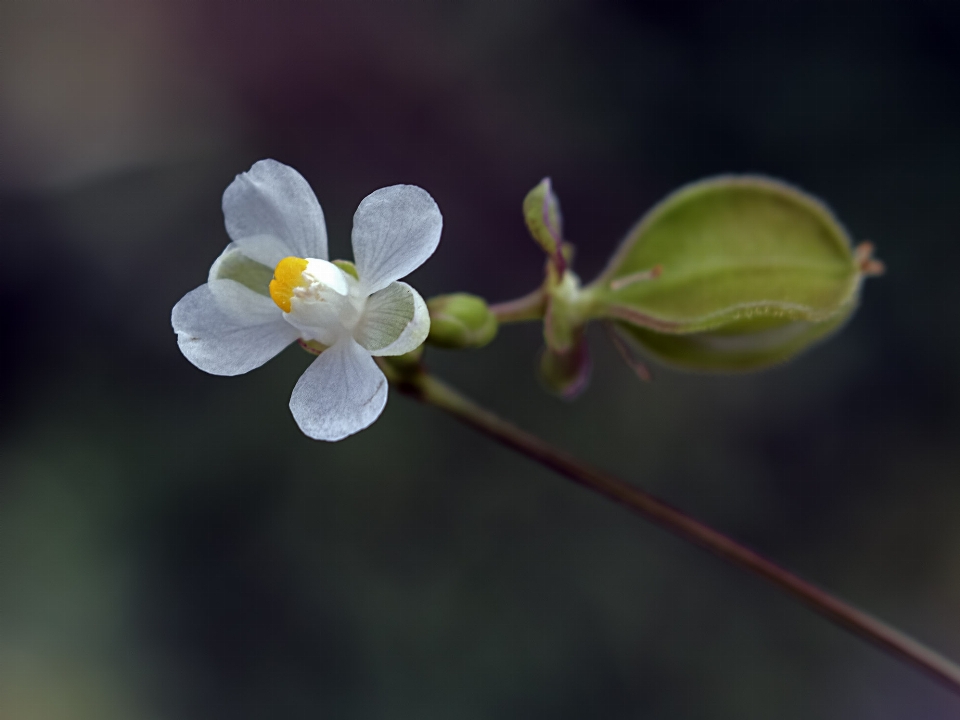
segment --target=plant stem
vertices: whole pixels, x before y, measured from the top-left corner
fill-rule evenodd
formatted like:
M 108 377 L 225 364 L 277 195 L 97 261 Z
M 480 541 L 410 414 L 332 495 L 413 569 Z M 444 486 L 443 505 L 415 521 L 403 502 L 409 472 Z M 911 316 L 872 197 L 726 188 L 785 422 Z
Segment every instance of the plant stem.
M 544 317 L 546 297 L 541 287 L 526 295 L 513 300 L 490 305 L 489 308 L 500 324 L 533 320 L 540 320 Z
M 960 694 L 960 666 L 905 634 L 780 567 L 730 538 L 674 508 L 646 492 L 610 474 L 584 463 L 560 449 L 500 418 L 421 369 L 402 371 L 384 363 L 383 367 L 389 379 L 401 392 L 446 411 L 470 426 L 593 491 L 622 504 L 678 536 L 711 552 L 779 587 L 831 621 L 870 642 L 892 656 L 918 668 L 956 693 Z

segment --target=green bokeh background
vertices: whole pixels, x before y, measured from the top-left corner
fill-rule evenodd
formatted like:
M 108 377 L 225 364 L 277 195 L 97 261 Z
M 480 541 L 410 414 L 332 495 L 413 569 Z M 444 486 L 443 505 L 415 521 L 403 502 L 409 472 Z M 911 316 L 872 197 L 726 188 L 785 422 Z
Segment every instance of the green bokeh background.
M 168 319 L 173 303 L 199 283 L 226 242 L 219 197 L 234 175 L 266 156 L 294 165 L 311 182 L 325 210 L 334 256 L 348 256 L 351 215 L 363 196 L 384 184 L 415 183 L 432 192 L 446 220 L 440 250 L 410 281 L 425 295 L 467 290 L 497 301 L 525 293 L 539 281 L 543 255 L 524 230 L 519 203 L 541 176 L 552 175 L 583 278 L 595 276 L 635 218 L 677 185 L 720 172 L 756 171 L 786 179 L 826 199 L 856 239 L 873 239 L 890 272 L 866 286 L 862 309 L 840 335 L 784 367 L 747 377 L 708 377 L 659 370 L 653 383 L 639 384 L 600 333 L 593 337 L 593 386 L 574 404 L 548 397 L 533 379 L 539 329 L 507 326 L 494 344 L 477 352 L 429 352 L 431 367 L 492 408 L 589 461 L 619 473 L 955 657 L 960 657 L 960 293 L 956 213 L 960 184 L 960 6 L 947 2 L 536 2 L 226 2 L 222 0 L 0 0 L 0 717 L 16 720 L 395 718 L 663 718 L 667 719 L 956 718 L 958 699 L 770 588 L 396 393 L 373 428 L 335 445 L 312 442 L 298 433 L 285 404 L 309 357 L 294 347 L 247 377 L 216 378 L 197 371 L 178 352 Z

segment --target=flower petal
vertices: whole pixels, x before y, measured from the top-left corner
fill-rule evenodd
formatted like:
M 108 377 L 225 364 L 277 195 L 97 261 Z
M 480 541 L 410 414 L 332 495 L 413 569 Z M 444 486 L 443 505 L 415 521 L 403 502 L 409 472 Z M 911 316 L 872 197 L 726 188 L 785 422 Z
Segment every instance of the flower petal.
M 234 243 L 245 256 L 254 261 L 273 269 L 284 258 L 298 255 L 295 251 L 280 239 L 272 235 L 258 235 L 245 237 L 241 239 L 236 239 Z
M 354 337 L 367 351 L 376 356 L 387 356 L 400 355 L 414 350 L 424 342 L 430 330 L 430 317 L 426 304 L 420 295 L 406 283 L 394 282 L 368 298 L 364 314 L 354 332 Z
M 424 189 L 410 185 L 396 185 L 375 191 L 363 200 L 355 214 L 352 235 L 352 242 L 357 270 L 365 291 L 371 294 L 386 287 L 392 282 L 407 275 L 422 264 L 435 250 L 439 242 L 442 226 L 442 217 L 435 201 Z
M 229 376 L 243 374 L 262 365 L 299 337 L 299 331 L 283 320 L 282 312 L 272 301 L 232 280 L 218 280 L 199 287 L 184 296 L 175 306 L 172 313 L 172 325 L 178 336 L 178 344 L 185 357 L 198 368 L 212 374 Z
M 273 160 L 261 160 L 253 165 L 249 171 L 238 175 L 224 193 L 222 204 L 227 232 L 233 241 L 251 258 L 272 268 L 286 256 L 327 259 L 327 236 L 322 210 L 308 183 L 295 169 Z
M 340 440 L 369 426 L 379 417 L 387 401 L 387 381 L 370 354 L 351 338 L 346 337 L 322 353 L 303 374 L 293 390 L 290 402 L 290 409 L 300 429 L 311 438 L 329 441 Z
M 221 268 L 227 263 L 236 258 L 237 254 L 242 255 L 234 242 L 229 242 L 221 254 L 213 263 L 208 274 L 208 281 L 212 281 L 220 278 Z

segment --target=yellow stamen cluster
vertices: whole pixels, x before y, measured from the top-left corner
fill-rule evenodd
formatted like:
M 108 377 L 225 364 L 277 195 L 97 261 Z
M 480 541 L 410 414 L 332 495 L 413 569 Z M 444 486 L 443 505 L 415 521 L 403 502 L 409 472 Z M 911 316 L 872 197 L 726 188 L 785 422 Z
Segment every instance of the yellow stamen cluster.
M 303 273 L 307 267 L 308 261 L 302 258 L 288 257 L 280 261 L 274 271 L 274 276 L 269 285 L 269 293 L 274 302 L 285 312 L 291 312 L 291 301 L 296 287 L 304 285 Z

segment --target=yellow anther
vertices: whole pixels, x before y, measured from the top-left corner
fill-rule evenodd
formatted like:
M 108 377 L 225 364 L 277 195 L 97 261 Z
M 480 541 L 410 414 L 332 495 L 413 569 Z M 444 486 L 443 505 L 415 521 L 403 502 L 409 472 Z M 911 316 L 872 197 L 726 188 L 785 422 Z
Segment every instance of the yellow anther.
M 291 312 L 291 301 L 295 288 L 305 284 L 303 274 L 307 267 L 308 261 L 302 258 L 288 257 L 280 261 L 274 271 L 274 276 L 269 285 L 270 296 L 279 307 L 285 312 Z

